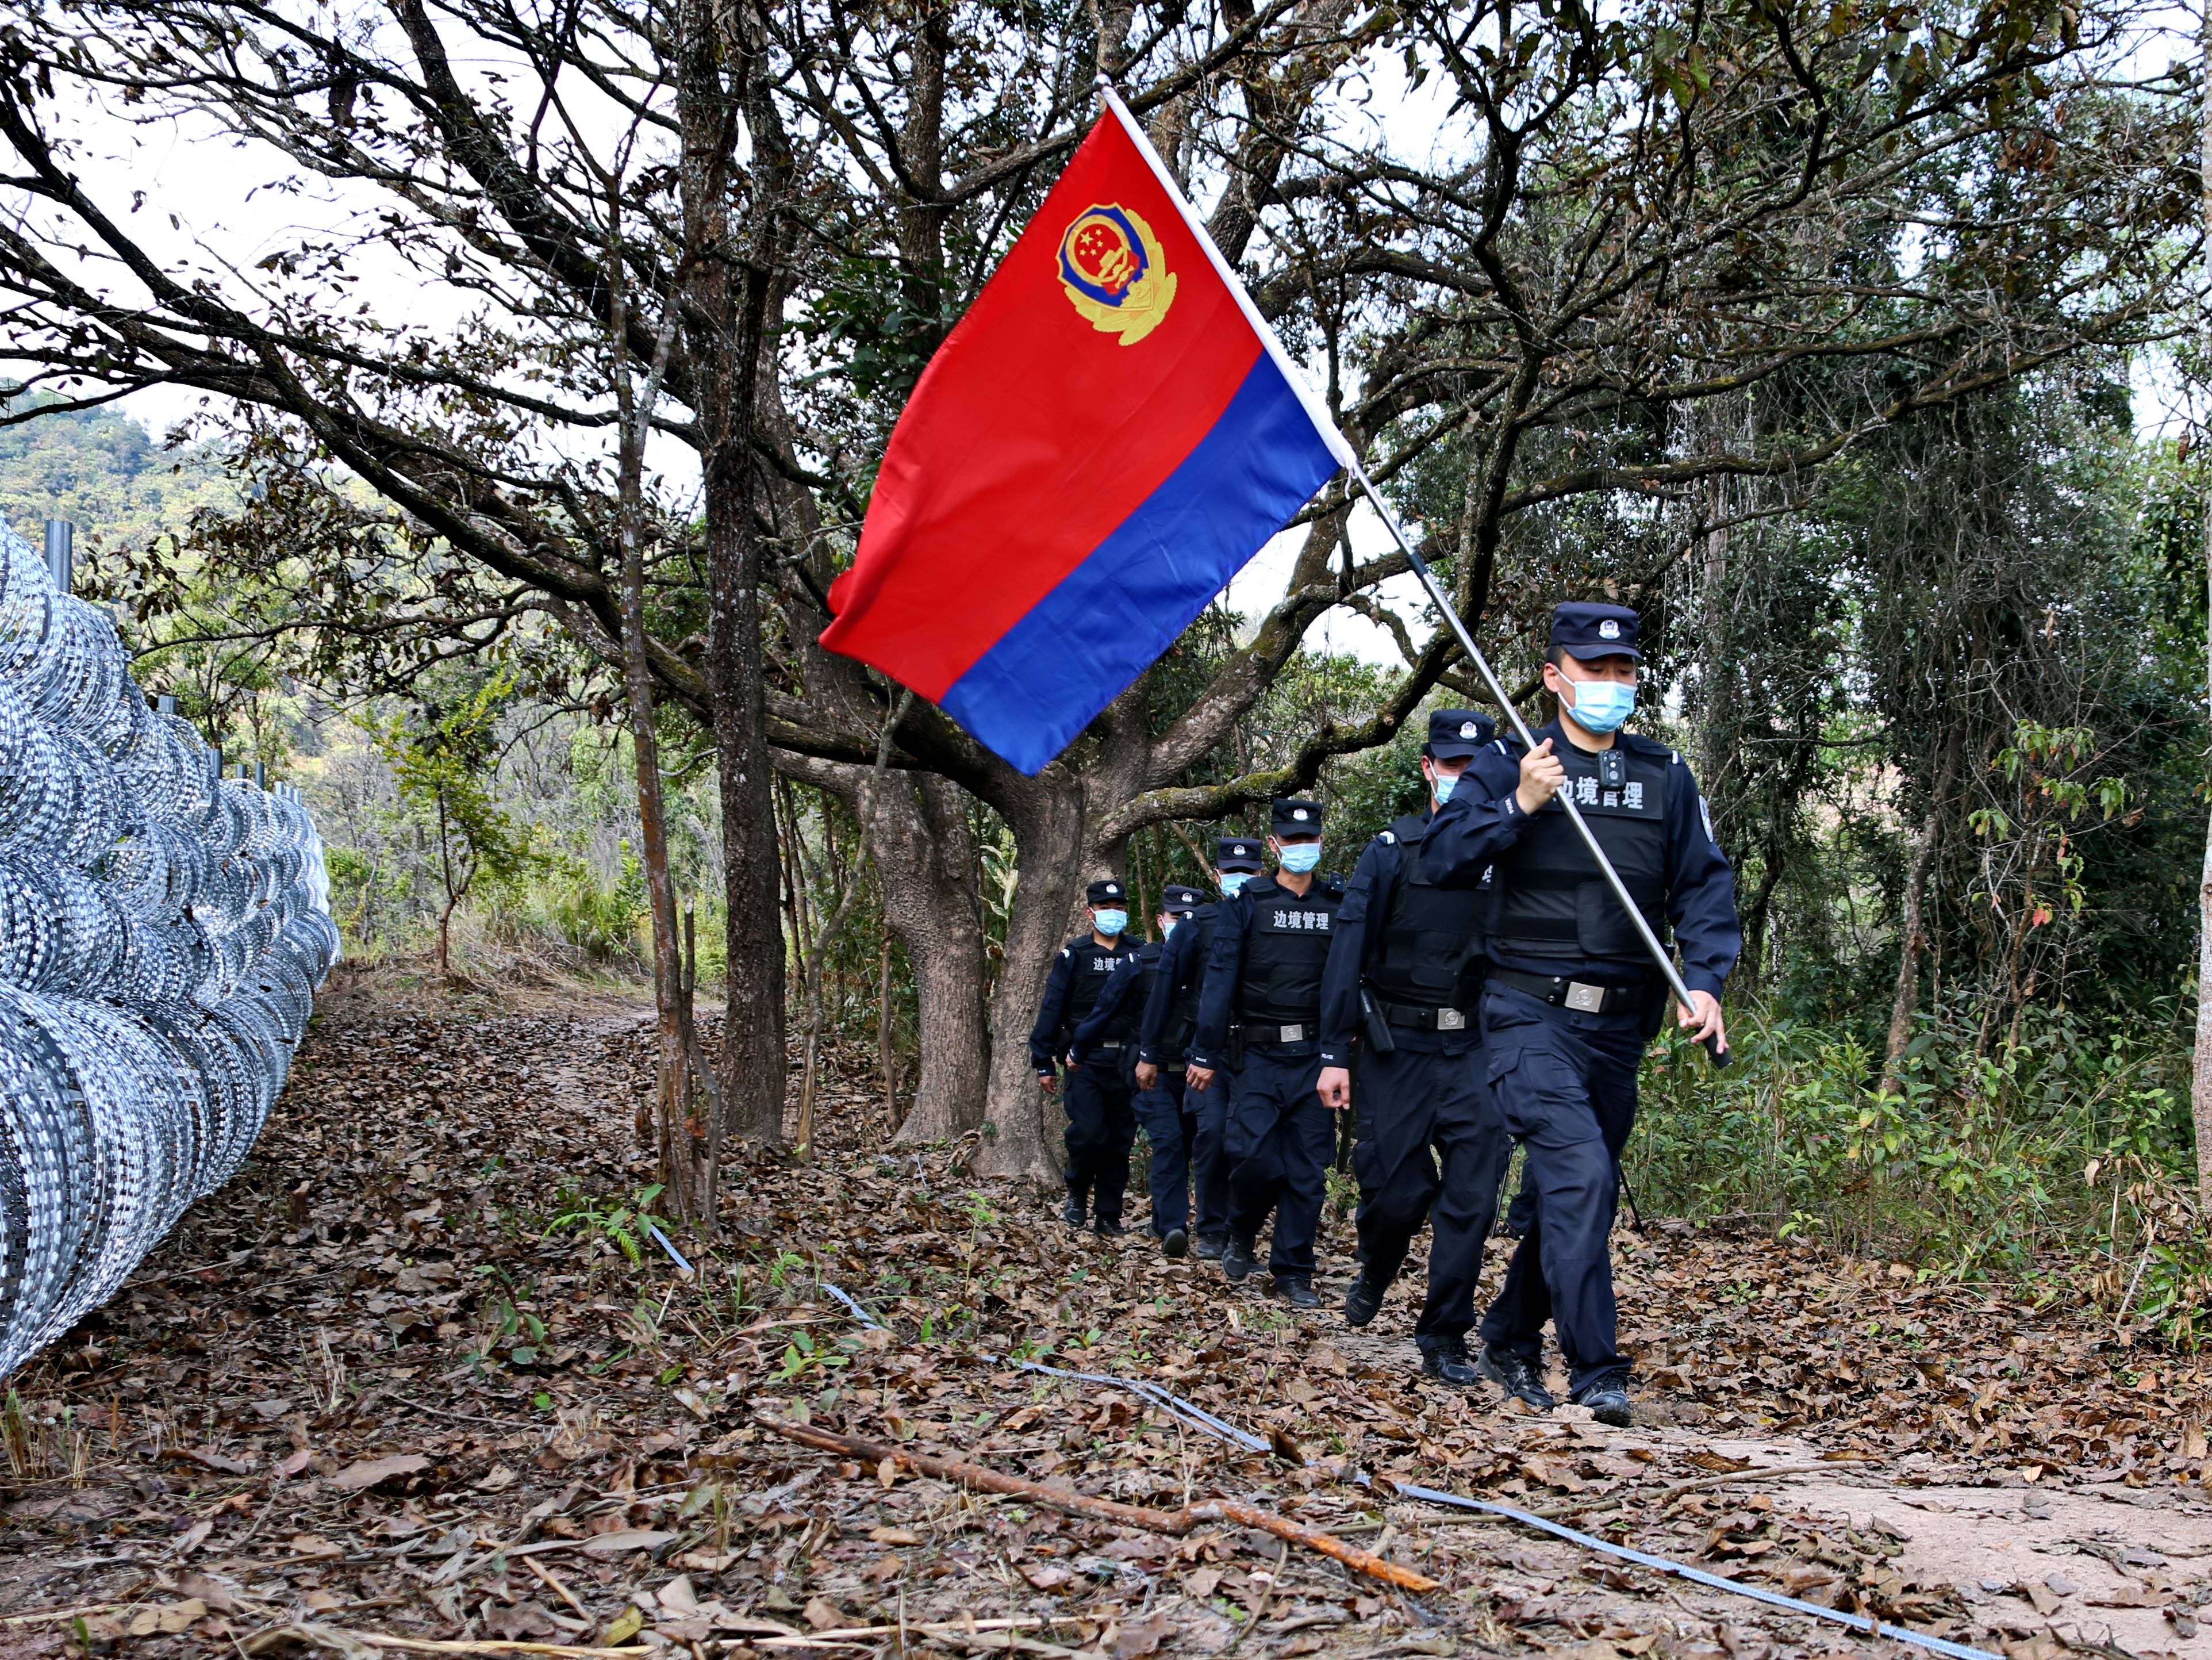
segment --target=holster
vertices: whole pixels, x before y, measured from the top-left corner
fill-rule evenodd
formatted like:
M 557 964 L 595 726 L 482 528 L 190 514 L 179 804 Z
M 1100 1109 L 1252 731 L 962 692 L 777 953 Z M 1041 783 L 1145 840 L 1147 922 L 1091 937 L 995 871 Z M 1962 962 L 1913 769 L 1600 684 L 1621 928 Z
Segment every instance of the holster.
M 1396 1045 L 1387 1019 L 1370 991 L 1362 987 L 1359 995 L 1363 1029 L 1370 1046 L 1375 1054 L 1388 1055 L 1395 1053 Z

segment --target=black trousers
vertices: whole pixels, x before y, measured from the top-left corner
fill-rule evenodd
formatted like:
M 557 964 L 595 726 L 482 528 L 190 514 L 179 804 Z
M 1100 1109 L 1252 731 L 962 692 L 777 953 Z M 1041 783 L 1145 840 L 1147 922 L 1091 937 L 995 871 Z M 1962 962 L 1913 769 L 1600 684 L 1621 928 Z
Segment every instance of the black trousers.
M 1334 1142 L 1334 1116 L 1322 1104 L 1316 1089 L 1321 1064 L 1317 1055 L 1286 1053 L 1256 1044 L 1249 1049 L 1232 1085 L 1224 1140 L 1224 1154 L 1229 1168 L 1229 1232 L 1241 1240 L 1254 1240 L 1271 1211 L 1275 1213 L 1268 1268 L 1276 1275 L 1311 1276 L 1315 1267 L 1315 1243 L 1326 1190 L 1326 1174 Z
M 1177 1229 L 1191 1231 L 1191 1184 L 1198 1131 L 1196 1105 L 1206 1097 L 1186 1093 L 1184 1072 L 1162 1070 L 1153 1090 L 1137 1091 L 1133 1109 L 1150 1144 L 1149 1187 L 1152 1203 L 1151 1231 L 1157 1238 Z
M 1362 1194 L 1356 1221 L 1363 1268 L 1371 1283 L 1388 1285 L 1395 1276 L 1424 1221 L 1432 1225 L 1426 1298 L 1415 1329 L 1417 1336 L 1464 1335 L 1475 1323 L 1474 1298 L 1510 1143 L 1485 1073 L 1483 1054 L 1474 1037 L 1406 1033 L 1391 1054 L 1363 1053 L 1356 1073 L 1357 1136 L 1352 1163 Z
M 1481 1000 L 1488 1077 L 1506 1132 L 1525 1149 L 1524 1181 L 1513 1214 L 1528 1225 L 1508 1268 L 1504 1286 L 1480 1323 L 1483 1343 L 1535 1360 L 1547 1320 L 1553 1323 L 1573 1389 L 1630 1370 L 1617 1345 L 1617 1311 L 1608 1249 L 1617 1194 L 1617 1162 L 1635 1122 L 1638 1071 L 1647 1040 L 1644 1016 L 1633 1011 L 1600 1015 L 1565 1010 L 1511 988 L 1492 988 Z
M 1066 1183 L 1073 1196 L 1089 1202 L 1094 1217 L 1118 1221 L 1122 1209 L 1136 1128 L 1131 1085 L 1111 1059 L 1101 1058 L 1065 1073 Z

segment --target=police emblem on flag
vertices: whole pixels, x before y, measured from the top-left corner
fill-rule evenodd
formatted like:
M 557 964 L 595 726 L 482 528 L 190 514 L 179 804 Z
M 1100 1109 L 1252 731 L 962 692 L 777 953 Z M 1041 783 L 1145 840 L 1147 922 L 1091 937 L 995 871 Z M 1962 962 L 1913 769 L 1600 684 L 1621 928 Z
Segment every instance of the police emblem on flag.
M 1068 226 L 1059 246 L 1059 277 L 1072 306 L 1099 331 L 1116 334 L 1123 345 L 1133 345 L 1152 332 L 1164 318 L 1176 295 L 1177 277 L 1166 268 L 1161 246 L 1142 216 L 1115 204 L 1091 206 Z

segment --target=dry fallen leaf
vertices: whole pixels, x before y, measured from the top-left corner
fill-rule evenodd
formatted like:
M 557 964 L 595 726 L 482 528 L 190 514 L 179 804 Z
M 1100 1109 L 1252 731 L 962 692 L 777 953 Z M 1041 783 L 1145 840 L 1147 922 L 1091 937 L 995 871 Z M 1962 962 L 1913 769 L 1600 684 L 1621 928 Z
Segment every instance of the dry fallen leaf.
M 359 1462 L 350 1465 L 328 1478 L 331 1484 L 349 1492 L 364 1491 L 384 1481 L 428 1469 L 431 1460 L 420 1454 L 398 1454 L 374 1460 Z
M 635 1529 L 623 1529 L 594 1535 L 582 1545 L 583 1553 L 588 1556 L 607 1558 L 641 1550 L 651 1550 L 674 1541 L 678 1535 L 672 1532 Z

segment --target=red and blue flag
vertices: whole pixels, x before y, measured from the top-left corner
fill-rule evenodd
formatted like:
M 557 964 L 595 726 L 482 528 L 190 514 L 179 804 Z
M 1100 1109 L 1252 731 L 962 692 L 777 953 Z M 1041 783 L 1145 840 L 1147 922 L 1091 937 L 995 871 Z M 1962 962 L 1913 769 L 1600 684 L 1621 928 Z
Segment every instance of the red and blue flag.
M 1164 652 L 1243 566 L 1352 455 L 1206 234 L 1134 120 L 1109 90 L 1108 107 L 1003 262 L 928 364 L 897 423 L 882 463 L 853 567 L 833 585 L 824 647 L 872 665 L 939 705 L 977 739 L 1026 775 L 1040 771 Z

